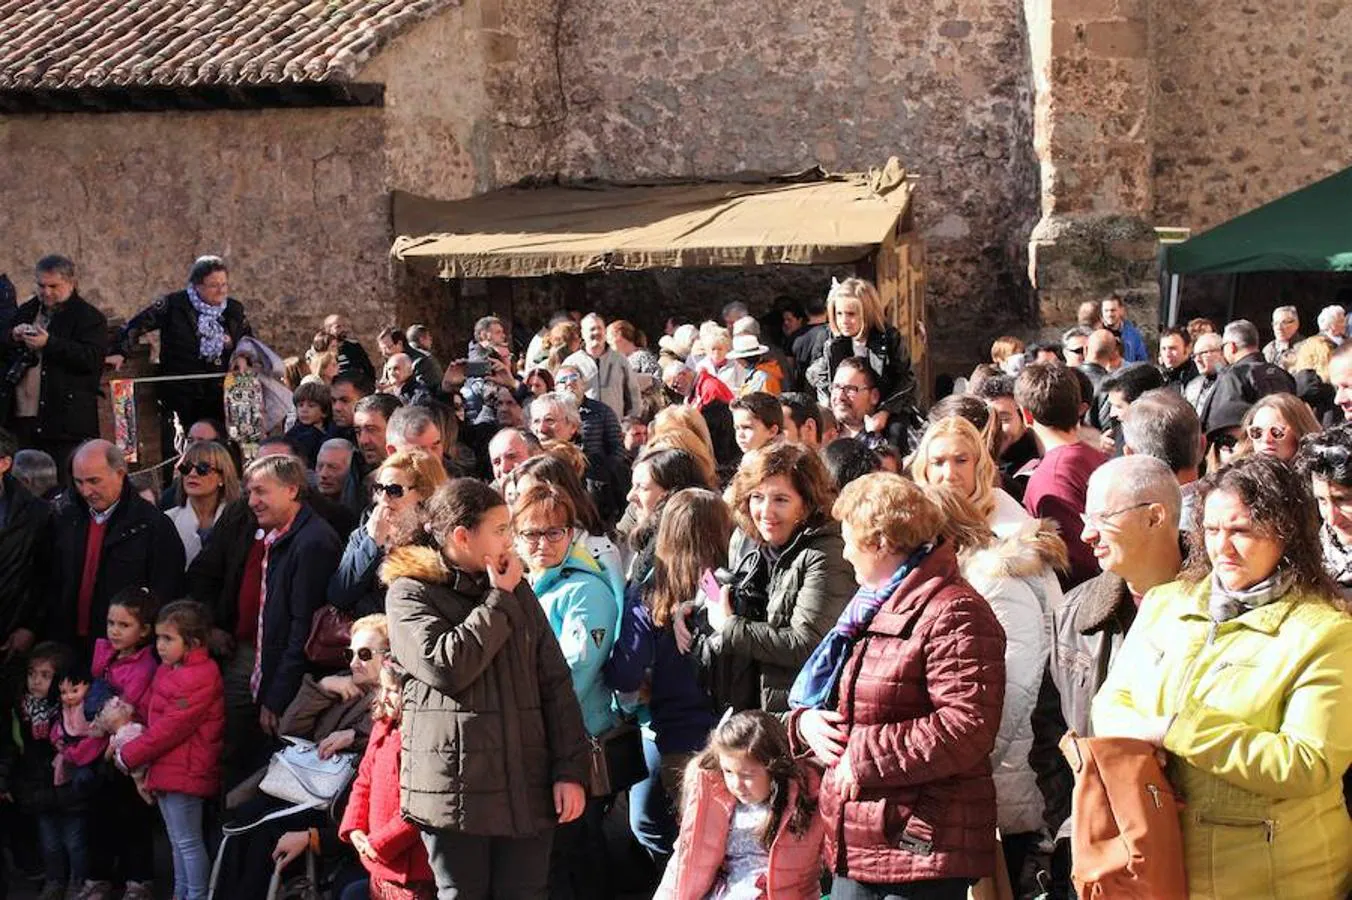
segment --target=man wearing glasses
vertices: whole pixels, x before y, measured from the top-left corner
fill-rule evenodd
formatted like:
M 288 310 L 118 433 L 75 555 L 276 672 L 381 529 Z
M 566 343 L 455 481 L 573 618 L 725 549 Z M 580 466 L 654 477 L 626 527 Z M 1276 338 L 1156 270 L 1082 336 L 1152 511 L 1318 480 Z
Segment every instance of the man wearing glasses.
M 1093 736 L 1089 705 L 1108 674 L 1147 590 L 1176 579 L 1183 561 L 1178 524 L 1182 500 L 1176 476 L 1163 461 L 1138 454 L 1112 460 L 1095 471 L 1088 482 L 1081 538 L 1091 547 L 1102 573 L 1068 593 L 1063 603 L 1053 611 L 1053 639 L 1046 672 L 1033 717 L 1034 743 L 1030 757 L 1046 802 L 1044 819 L 1057 838 L 1053 861 L 1053 897 L 1070 896 L 1070 801 L 1073 776 L 1056 746 L 1069 727 L 1081 736 Z
M 1267 362 L 1286 368 L 1288 363 L 1294 360 L 1295 348 L 1303 338 L 1299 333 L 1300 325 L 1296 306 L 1282 306 L 1275 309 L 1272 314 L 1272 328 L 1275 338 L 1263 347 L 1263 355 Z
M 1069 367 L 1078 367 L 1086 363 L 1086 353 L 1088 340 L 1092 330 L 1084 326 L 1076 326 L 1064 332 L 1062 336 L 1062 351 L 1065 363 Z
M 1193 350 L 1193 359 L 1199 375 L 1184 386 L 1184 396 L 1197 412 L 1200 417 L 1208 406 L 1216 385 L 1217 379 L 1225 364 L 1221 336 L 1214 333 L 1204 333 L 1197 338 Z
M 839 364 L 830 386 L 830 408 L 837 421 L 839 436 L 853 438 L 876 450 L 887 443 L 904 452 L 906 448 L 904 427 L 901 422 L 888 420 L 885 424 L 879 424 L 878 418 L 880 395 L 873 370 L 863 357 L 848 357 Z

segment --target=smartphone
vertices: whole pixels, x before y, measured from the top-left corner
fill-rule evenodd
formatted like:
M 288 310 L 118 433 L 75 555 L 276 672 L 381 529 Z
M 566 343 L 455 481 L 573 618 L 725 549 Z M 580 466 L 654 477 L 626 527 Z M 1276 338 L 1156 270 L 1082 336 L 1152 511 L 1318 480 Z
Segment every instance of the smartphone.
M 489 361 L 485 360 L 469 360 L 466 365 L 466 377 L 488 377 L 491 373 L 491 366 Z
M 702 574 L 700 581 L 699 600 L 703 603 L 716 602 L 719 598 L 721 594 L 721 589 L 719 583 L 711 570 L 706 568 Z

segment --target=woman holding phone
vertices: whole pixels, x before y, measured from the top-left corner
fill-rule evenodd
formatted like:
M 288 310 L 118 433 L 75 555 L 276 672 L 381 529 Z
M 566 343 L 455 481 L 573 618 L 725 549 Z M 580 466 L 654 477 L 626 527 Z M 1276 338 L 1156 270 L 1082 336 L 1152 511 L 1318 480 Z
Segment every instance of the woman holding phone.
M 630 584 L 620 630 L 604 673 L 608 684 L 619 693 L 637 693 L 647 704 L 652 721 L 643 736 L 650 777 L 630 790 L 630 827 L 640 843 L 659 861 L 670 856 L 677 833 L 676 803 L 680 795 L 680 776 L 689 760 L 702 749 L 715 722 L 713 702 L 699 680 L 689 655 L 678 649 L 673 624 L 677 610 L 684 601 L 719 594 L 716 584 L 711 586 L 713 570 L 726 565 L 732 522 L 726 505 L 718 495 L 703 488 L 682 489 L 666 498 L 657 532 L 652 564 L 645 577 Z

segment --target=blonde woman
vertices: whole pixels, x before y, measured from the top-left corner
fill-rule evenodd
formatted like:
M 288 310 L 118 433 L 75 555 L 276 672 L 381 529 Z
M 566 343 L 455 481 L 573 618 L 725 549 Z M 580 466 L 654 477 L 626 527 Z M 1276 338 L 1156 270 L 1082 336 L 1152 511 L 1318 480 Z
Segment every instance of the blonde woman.
M 1326 421 L 1325 417 L 1335 409 L 1335 390 L 1329 379 L 1329 363 L 1336 345 L 1325 335 L 1316 335 L 1301 342 L 1296 346 L 1291 371 L 1297 386 L 1296 395 L 1310 407 L 1319 421 Z
M 833 281 L 827 301 L 828 326 L 832 336 L 823 349 L 823 356 L 809 367 L 807 377 L 824 403 L 829 401 L 829 390 L 837 367 L 845 358 L 858 357 L 865 359 L 874 373 L 880 398 L 880 412 L 890 418 L 908 410 L 913 403 L 914 381 L 907 344 L 897 329 L 888 323 L 879 293 L 871 282 L 856 277 L 839 282 Z
M 333 350 L 328 350 L 311 355 L 309 362 L 309 374 L 325 384 L 331 384 L 333 380 L 338 374 L 339 368 L 337 353 Z
M 201 550 L 226 506 L 240 497 L 241 487 L 233 458 L 221 444 L 211 441 L 190 444 L 176 467 L 180 477 L 175 496 L 176 505 L 166 513 L 175 526 L 185 550 L 185 563 L 190 565 Z
M 707 488 L 717 489 L 719 485 L 716 456 L 707 424 L 698 410 L 689 406 L 670 406 L 660 411 L 651 424 L 645 450 L 667 449 L 682 450 L 694 456 L 705 479 Z

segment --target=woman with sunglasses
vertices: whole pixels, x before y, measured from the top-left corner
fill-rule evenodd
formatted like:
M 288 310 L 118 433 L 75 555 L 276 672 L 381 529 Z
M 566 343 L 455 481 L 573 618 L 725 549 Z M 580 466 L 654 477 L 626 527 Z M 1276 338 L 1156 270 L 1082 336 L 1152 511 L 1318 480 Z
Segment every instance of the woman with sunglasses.
M 278 733 L 316 742 L 321 759 L 345 752 L 363 755 L 373 727 L 372 712 L 382 666 L 390 653 L 387 618 L 382 614 L 364 616 L 353 623 L 347 653 L 351 671 L 317 680 L 306 674 L 297 693 L 280 718 Z M 327 809 L 301 811 L 270 819 L 235 836 L 223 845 L 219 897 L 265 897 L 274 866 L 284 869 L 310 846 L 339 848 L 337 826 Z M 259 822 L 266 816 L 291 804 L 260 793 L 230 810 L 234 824 Z M 354 869 L 348 879 L 361 874 Z
M 423 450 L 414 449 L 397 452 L 387 457 L 374 474 L 371 486 L 373 502 L 360 525 L 350 535 L 338 568 L 330 580 L 327 595 L 328 604 L 348 615 L 360 617 L 384 611 L 385 587 L 378 577 L 378 569 L 389 548 L 408 542 L 417 528 L 426 501 L 447 478 L 442 462 Z
M 515 499 L 512 520 L 517 552 L 528 568 L 528 577 L 563 653 L 582 712 L 586 732 L 594 738 L 616 725 L 612 694 L 603 677 L 603 667 L 612 652 L 621 601 L 610 577 L 578 538 L 578 515 L 571 493 L 551 482 L 535 482 Z M 561 826 L 556 833 L 551 868 L 551 884 L 571 884 L 573 896 L 609 896 L 605 889 L 606 856 L 601 824 L 613 798 L 591 797 L 580 819 Z
M 184 547 L 186 564 L 191 564 L 209 538 L 224 509 L 241 496 L 241 486 L 233 458 L 225 447 L 213 441 L 199 441 L 188 446 L 176 468 L 179 477 L 175 494 L 175 505 L 165 513 L 174 524 Z
M 1276 393 L 1260 398 L 1248 411 L 1243 419 L 1241 440 L 1236 452 L 1237 457 L 1254 453 L 1273 456 L 1285 462 L 1294 461 L 1302 439 L 1307 435 L 1319 432 L 1321 428 L 1310 409 L 1303 401 L 1289 393 Z

